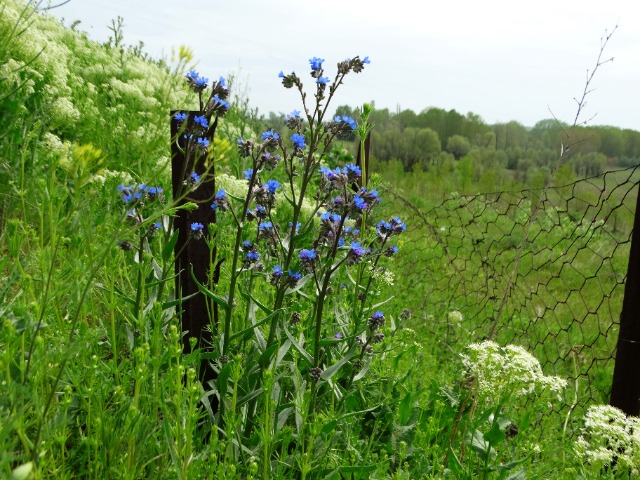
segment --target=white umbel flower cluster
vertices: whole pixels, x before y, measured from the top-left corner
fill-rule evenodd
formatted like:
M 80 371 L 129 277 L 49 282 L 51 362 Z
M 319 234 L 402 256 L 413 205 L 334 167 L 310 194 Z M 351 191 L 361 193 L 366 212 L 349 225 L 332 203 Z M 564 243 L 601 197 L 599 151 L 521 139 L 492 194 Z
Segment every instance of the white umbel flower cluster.
M 544 375 L 538 360 L 521 346 L 509 345 L 502 347 L 492 341 L 485 341 L 478 344 L 472 344 L 467 347 L 467 353 L 462 355 L 462 360 L 468 376 L 473 376 L 477 383 L 479 394 L 498 400 L 507 396 L 514 398 L 525 396 L 536 392 L 540 393 L 546 391 L 560 395 L 567 385 L 566 380 L 556 377 Z
M 453 310 L 448 313 L 447 317 L 450 324 L 461 324 L 464 319 L 463 315 L 460 311 L 456 310 Z
M 640 474 L 640 421 L 639 417 L 627 416 L 618 409 L 609 405 L 595 405 L 589 407 L 585 415 L 583 432 L 574 443 L 574 450 L 585 466 L 589 467 L 597 474 L 604 466 L 613 469 L 617 472 L 629 472 L 632 478 L 637 478 Z

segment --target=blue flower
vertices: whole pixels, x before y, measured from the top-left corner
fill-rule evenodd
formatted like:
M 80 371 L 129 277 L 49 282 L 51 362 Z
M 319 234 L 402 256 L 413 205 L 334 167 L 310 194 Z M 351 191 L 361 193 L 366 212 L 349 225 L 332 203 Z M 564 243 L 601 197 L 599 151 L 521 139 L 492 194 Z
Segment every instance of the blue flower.
M 316 57 L 314 57 L 310 59 L 309 60 L 312 71 L 316 71 L 322 69 L 322 63 L 326 60 Z
M 252 242 L 250 240 L 246 240 L 242 242 L 242 245 L 243 249 L 250 249 L 252 246 Z
M 224 87 L 226 86 L 226 79 L 224 77 L 220 76 L 218 82 L 219 86 Z
M 205 116 L 195 116 L 194 118 L 194 122 L 203 128 L 208 128 L 208 122 Z
M 392 227 L 391 229 L 393 233 L 398 234 L 399 234 L 406 230 L 406 224 L 403 222 L 397 217 L 393 217 L 390 223 Z
M 357 257 L 361 257 L 365 255 L 366 251 L 364 247 L 363 247 L 357 242 L 352 242 L 351 244 L 350 251 L 349 253 Z
M 353 164 L 349 164 L 344 167 L 343 168 L 342 172 L 348 176 L 360 177 L 361 175 L 361 170 L 359 166 Z
M 151 198 L 152 199 L 153 199 L 162 195 L 164 190 L 160 187 L 148 187 L 147 192 Z
M 190 180 L 193 185 L 195 185 L 199 183 L 201 179 L 200 174 L 199 176 L 196 172 L 192 172 L 190 175 Z
M 272 222 L 268 221 L 264 222 L 261 222 L 258 227 L 259 231 L 263 232 L 267 232 L 272 230 L 273 229 L 273 225 Z
M 360 210 L 364 210 L 368 208 L 368 206 L 364 200 L 361 196 L 356 194 L 355 196 L 354 194 L 353 202 L 355 207 Z
M 346 116 L 337 116 L 334 118 L 334 122 L 339 123 L 344 123 L 348 125 L 352 130 L 354 130 L 358 127 L 354 119 L 350 117 L 345 115 Z
M 230 105 L 228 101 L 221 99 L 217 94 L 213 96 L 212 101 L 214 104 L 219 106 L 225 111 L 230 109 Z
M 304 135 L 298 134 L 296 133 L 291 136 L 291 140 L 295 147 L 300 149 L 304 149 L 306 145 L 305 144 L 305 139 Z
M 200 223 L 196 222 L 195 222 L 191 224 L 190 229 L 190 233 L 193 238 L 197 240 L 198 239 L 202 238 L 203 234 L 204 225 Z
M 186 120 L 187 118 L 187 114 L 183 112 L 179 112 L 181 113 L 176 113 L 174 116 L 174 120 L 175 120 L 180 123 Z
M 257 261 L 259 258 L 259 253 L 255 250 L 250 250 L 247 254 L 246 256 L 248 260 L 253 261 Z
M 273 131 L 275 130 L 271 129 L 270 130 L 262 133 L 261 138 L 262 142 L 271 140 L 276 141 L 280 138 L 279 134 Z
M 278 75 L 279 78 L 284 78 L 285 76 L 286 75 L 282 72 L 284 71 L 280 71 Z
M 328 77 L 319 77 L 316 81 L 316 83 L 323 85 L 327 84 L 331 81 L 330 80 Z
M 191 70 L 185 74 L 186 79 L 192 87 L 196 92 L 202 91 L 207 86 L 208 82 L 208 78 L 202 77 L 195 70 Z
M 396 246 L 390 246 L 386 248 L 384 252 L 383 252 L 385 256 L 391 257 L 398 253 L 399 248 Z
M 273 273 L 272 273 L 274 277 L 279 278 L 283 276 L 283 272 L 281 266 L 277 265 L 273 267 Z
M 288 116 L 287 114 L 287 119 L 297 118 L 301 118 L 300 117 L 301 112 L 297 110 L 293 110 Z
M 198 137 L 197 140 L 197 145 L 201 146 L 205 148 L 208 148 L 210 144 L 208 139 L 202 137 Z
M 256 208 L 256 215 L 260 218 L 266 218 L 267 215 L 267 211 L 265 207 L 261 205 L 258 205 Z
M 298 232 L 302 225 L 301 222 L 297 222 L 296 224 L 295 233 L 299 233 Z M 289 222 L 289 228 L 293 227 L 293 223 L 291 222 Z
M 298 258 L 304 262 L 312 262 L 316 259 L 317 255 L 314 249 L 303 249 L 298 253 Z
M 221 210 L 225 210 L 226 204 L 226 193 L 224 189 L 221 189 L 215 194 L 214 201 L 211 205 L 212 210 L 216 210 L 220 207 L 222 207 Z
M 295 287 L 295 286 L 302 277 L 302 275 L 298 272 L 292 271 L 294 270 L 289 270 L 288 273 L 289 279 L 289 283 L 291 287 Z
M 385 319 L 384 314 L 380 311 L 375 311 L 371 316 L 368 321 L 369 327 L 371 331 L 375 331 L 376 330 L 380 327 L 384 325 L 385 321 Z
M 375 225 L 378 231 L 382 236 L 391 232 L 393 227 L 392 226 L 390 222 L 385 221 L 381 220 L 378 224 Z
M 253 170 L 251 167 L 244 172 L 244 176 L 246 180 L 250 180 L 253 174 Z
M 280 183 L 276 180 L 271 179 L 267 181 L 267 188 L 270 194 L 275 194 L 276 190 L 280 187 Z
M 368 56 L 367 56 L 361 61 L 365 64 L 370 64 L 370 61 Z

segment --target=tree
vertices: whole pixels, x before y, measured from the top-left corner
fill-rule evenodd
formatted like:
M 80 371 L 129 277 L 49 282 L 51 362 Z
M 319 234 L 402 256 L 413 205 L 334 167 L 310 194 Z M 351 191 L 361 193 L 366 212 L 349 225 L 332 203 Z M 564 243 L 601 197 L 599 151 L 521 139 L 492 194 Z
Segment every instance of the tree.
M 447 141 L 446 151 L 454 155 L 455 158 L 458 159 L 468 154 L 471 148 L 469 141 L 465 136 L 455 134 L 451 136 Z

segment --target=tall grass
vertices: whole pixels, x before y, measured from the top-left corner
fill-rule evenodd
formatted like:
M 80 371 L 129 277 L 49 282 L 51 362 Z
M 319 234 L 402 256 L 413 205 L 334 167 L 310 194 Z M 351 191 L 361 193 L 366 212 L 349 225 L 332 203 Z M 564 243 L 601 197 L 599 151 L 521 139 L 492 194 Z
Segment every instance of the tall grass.
M 212 302 L 224 306 L 221 324 L 211 326 L 216 343 L 185 348 L 180 315 L 181 295 L 174 290 L 172 217 L 192 204 L 174 204 L 170 199 L 169 110 L 198 110 L 198 100 L 186 89 L 182 72 L 190 67 L 190 53 L 184 49 L 173 68 L 123 44 L 117 23 L 119 41 L 101 45 L 37 12 L 35 2 L 0 2 L 0 230 L 0 381 L 0 475 L 4 478 L 410 478 L 508 478 L 523 478 L 524 470 L 540 478 L 573 478 L 590 473 L 561 436 L 564 417 L 544 418 L 544 403 L 518 404 L 507 391 L 503 399 L 482 394 L 457 350 L 445 367 L 423 311 L 400 315 L 424 284 L 401 292 L 389 282 L 406 274 L 399 261 L 361 252 L 355 245 L 329 249 L 330 239 L 313 244 L 322 230 L 318 197 L 331 175 L 319 166 L 347 168 L 331 156 L 323 135 L 350 122 L 323 117 L 317 108 L 304 124 L 281 130 L 305 136 L 305 147 L 275 142 L 290 171 L 281 164 L 270 179 L 281 181 L 270 220 L 284 230 L 299 217 L 303 228 L 276 246 L 283 254 L 271 253 L 255 222 L 243 221 L 250 204 L 243 196 L 268 182 L 258 180 L 260 155 L 240 158 L 232 147 L 238 135 L 252 141 L 257 153 L 270 138 L 259 139 L 255 117 L 240 98 L 227 114 L 208 149 L 217 166 L 216 177 L 235 211 L 201 233 L 223 259 L 220 281 L 202 286 Z M 278 259 L 285 272 L 305 266 L 294 255 L 314 245 L 325 262 L 310 267 L 297 289 L 279 288 L 271 269 Z M 133 216 L 118 187 L 121 183 L 136 191 L 143 183 L 164 189 L 165 202 L 148 196 Z M 374 225 L 375 210 L 364 214 L 361 242 L 373 249 L 380 245 L 378 237 L 399 221 Z M 236 243 L 249 237 L 259 247 L 266 272 L 244 265 L 246 254 Z M 202 360 L 217 370 L 214 384 L 201 383 Z M 539 441 L 539 421 L 558 434 Z M 396 177 L 420 187 L 423 176 Z M 377 330 L 380 310 L 385 310 L 386 324 Z M 413 240 L 399 238 L 400 253 Z M 372 176 L 369 193 L 384 177 Z M 213 409 L 210 397 L 218 397 L 220 409 Z M 256 172 L 243 179 L 252 162 Z

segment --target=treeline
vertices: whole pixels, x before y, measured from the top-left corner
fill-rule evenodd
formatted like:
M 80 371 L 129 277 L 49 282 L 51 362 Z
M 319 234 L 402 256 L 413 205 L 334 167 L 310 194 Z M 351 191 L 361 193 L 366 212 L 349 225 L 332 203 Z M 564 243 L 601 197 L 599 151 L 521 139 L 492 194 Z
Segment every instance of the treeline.
M 597 175 L 609 167 L 634 165 L 640 162 L 640 132 L 608 126 L 582 126 L 572 127 L 553 119 L 541 120 L 530 129 L 515 121 L 489 125 L 478 114 L 470 113 L 463 115 L 456 111 L 437 108 L 429 108 L 417 113 L 409 109 L 395 112 L 386 109 L 374 110 L 372 120 L 374 124 L 372 147 L 372 155 L 381 168 L 386 161 L 399 160 L 406 171 L 419 170 L 460 170 L 460 160 L 477 181 L 486 171 L 510 170 L 509 179 L 528 185 L 533 178 L 541 180 L 554 172 L 559 164 L 561 148 L 563 162 L 572 173 L 578 176 Z M 335 113 L 339 115 L 347 115 L 357 118 L 360 110 L 347 106 L 339 106 Z

